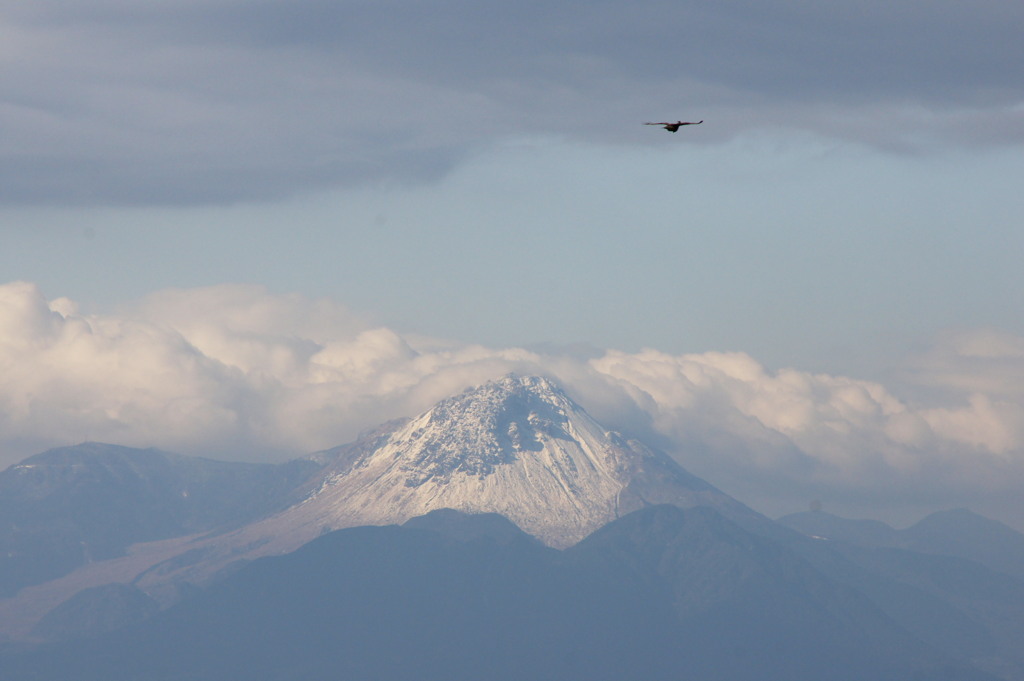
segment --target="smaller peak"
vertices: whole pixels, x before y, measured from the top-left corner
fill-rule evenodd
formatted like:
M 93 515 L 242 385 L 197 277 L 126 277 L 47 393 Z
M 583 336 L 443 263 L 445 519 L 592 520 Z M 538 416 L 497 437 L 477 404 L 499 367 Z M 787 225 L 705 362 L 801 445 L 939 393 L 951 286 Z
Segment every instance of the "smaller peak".
M 937 511 L 930 514 L 924 520 L 931 519 L 935 520 L 942 519 L 967 520 L 980 520 L 988 522 L 993 522 L 992 520 L 965 507 L 955 508 Z
M 403 523 L 403 527 L 433 531 L 462 543 L 478 540 L 486 537 L 505 544 L 515 541 L 524 541 L 539 545 L 540 541 L 526 533 L 505 517 L 496 513 L 469 513 L 447 508 L 432 510 L 425 515 L 414 517 Z
M 959 532 L 967 536 L 976 535 L 986 532 L 1007 532 L 1020 534 L 1000 521 L 992 519 L 965 508 L 955 508 L 934 512 L 930 514 L 905 531 L 912 534 L 923 535 L 933 534 L 938 535 Z
M 820 510 L 814 510 L 791 514 L 778 518 L 778 523 L 807 536 L 840 541 L 860 546 L 875 547 L 892 546 L 897 545 L 899 532 L 882 521 L 873 519 L 849 519 Z
M 78 444 L 53 448 L 26 458 L 22 463 L 65 463 L 98 460 L 127 458 L 167 454 L 154 448 L 143 449 L 112 444 L 90 441 L 86 441 Z
M 745 544 L 750 542 L 751 533 L 709 506 L 696 506 L 685 510 L 672 504 L 656 504 L 645 507 L 614 520 L 591 534 L 576 546 L 581 550 L 604 547 L 647 546 L 661 553 L 697 537 L 703 537 L 702 541 L 724 542 Z

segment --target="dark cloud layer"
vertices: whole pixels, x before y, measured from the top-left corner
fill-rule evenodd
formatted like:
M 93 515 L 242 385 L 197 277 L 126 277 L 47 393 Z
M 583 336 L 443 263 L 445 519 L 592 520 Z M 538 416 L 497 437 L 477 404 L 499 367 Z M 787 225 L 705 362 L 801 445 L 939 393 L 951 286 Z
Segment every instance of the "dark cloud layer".
M 787 125 L 893 146 L 907 138 L 983 129 L 965 140 L 972 143 L 1019 142 L 1024 136 L 1018 106 L 1024 99 L 1018 64 L 1024 63 L 1024 5 L 1004 2 L 731 2 L 497 2 L 380 0 L 375 2 L 267 1 L 127 2 L 86 0 L 0 4 L 0 29 L 6 37 L 0 55 L 1 200 L 11 203 L 196 203 L 282 196 L 304 189 L 378 178 L 430 178 L 443 173 L 467 151 L 503 136 L 556 134 L 601 143 L 646 143 L 634 124 L 649 116 L 699 116 L 716 120 L 711 140 L 763 125 Z M 900 125 L 867 131 L 849 119 L 892 114 L 908 110 Z

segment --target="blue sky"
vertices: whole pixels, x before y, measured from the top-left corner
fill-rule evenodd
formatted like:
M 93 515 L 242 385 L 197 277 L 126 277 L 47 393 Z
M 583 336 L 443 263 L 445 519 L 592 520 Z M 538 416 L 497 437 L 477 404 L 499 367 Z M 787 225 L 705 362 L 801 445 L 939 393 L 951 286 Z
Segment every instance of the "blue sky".
M 932 150 L 917 154 L 893 154 L 848 143 L 784 132 L 753 133 L 717 144 L 701 144 L 646 128 L 663 143 L 656 148 L 585 145 L 552 138 L 503 141 L 431 182 L 338 188 L 277 201 L 211 206 L 18 207 L 4 211 L 8 244 L 0 258 L 7 279 L 35 280 L 49 296 L 71 296 L 97 312 L 163 288 L 254 281 L 278 292 L 333 297 L 385 324 L 408 331 L 498 346 L 583 343 L 629 350 L 652 347 L 668 351 L 744 350 L 772 366 L 875 375 L 949 326 L 993 326 L 1024 334 L 1024 271 L 1018 264 L 1024 249 L 1024 200 L 1016 187 L 1021 157 L 1018 149 Z
M 885 448 L 924 448 L 921 438 L 871 445 L 802 439 L 725 388 L 735 408 L 833 473 L 806 474 L 780 451 L 724 464 L 680 455 L 697 472 L 779 508 L 819 496 L 854 510 L 878 507 L 855 500 L 892 476 L 924 506 L 971 502 L 1024 478 L 1024 398 L 1016 385 L 1024 335 L 1024 197 L 1024 87 L 1020 78 L 1024 8 L 1007 2 L 770 2 L 508 3 L 206 0 L 149 3 L 44 1 L 0 4 L 0 283 L 29 282 L 8 290 L 7 328 L 26 334 L 25 315 L 45 302 L 67 324 L 80 319 L 115 355 L 130 323 L 173 331 L 202 362 L 243 372 L 248 403 L 266 398 L 261 379 L 291 385 L 279 365 L 265 367 L 231 343 L 263 343 L 266 361 L 312 362 L 300 347 L 349 348 L 335 398 L 366 420 L 397 416 L 518 363 L 591 387 L 594 370 L 633 397 L 661 435 L 676 436 L 696 416 L 634 375 L 577 364 L 620 353 L 665 369 L 645 348 L 677 358 L 739 353 L 759 363 L 769 380 L 742 378 L 771 392 L 786 369 L 807 377 L 875 382 L 906 409 L 929 423 L 941 455 L 914 454 L 931 478 Z M 195 426 L 191 440 L 125 424 L 136 386 L 100 415 L 69 396 L 114 390 L 91 372 L 27 387 L 8 375 L 0 394 L 13 406 L 0 431 L 8 463 L 41 447 L 94 438 L 246 458 L 257 438 L 254 430 Z M 356 417 L 291 446 L 283 429 L 257 455 L 278 459 L 355 433 Z M 25 338 L 7 343 L 5 366 L 54 366 L 55 359 L 25 348 L 57 347 Z M 877 475 L 855 473 L 829 456 L 863 446 L 878 448 Z M 993 475 L 957 486 L 953 480 L 980 455 Z M 226 396 L 216 404 L 240 424 L 256 418 Z M 642 122 L 705 119 L 673 135 Z M 327 317 L 307 328 L 281 309 L 290 306 Z M 33 420 L 33 409 L 71 424 L 55 433 Z M 163 338 L 147 362 L 167 362 L 177 346 Z M 217 368 L 194 384 L 192 388 L 235 379 Z M 259 307 L 260 321 L 214 324 Z M 60 362 L 96 360 L 78 344 Z M 589 408 L 624 404 L 610 393 Z M 155 415 L 168 395 L 148 394 Z M 820 386 L 805 393 L 821 413 Z M 201 323 L 187 311 L 216 309 Z M 942 409 L 962 410 L 937 426 Z

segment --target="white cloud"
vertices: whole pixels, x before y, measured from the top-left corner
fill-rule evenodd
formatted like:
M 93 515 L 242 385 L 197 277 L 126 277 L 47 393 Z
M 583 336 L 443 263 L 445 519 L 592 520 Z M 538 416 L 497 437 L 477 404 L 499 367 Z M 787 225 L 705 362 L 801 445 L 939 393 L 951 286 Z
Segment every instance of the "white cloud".
M 786 369 L 771 373 L 746 353 L 668 354 L 654 350 L 629 353 L 613 350 L 591 359 L 566 354 L 439 343 L 373 327 L 336 302 L 269 293 L 261 287 L 236 285 L 160 292 L 114 314 L 84 316 L 68 298 L 48 301 L 34 284 L 17 281 L 0 287 L 0 448 L 6 465 L 47 447 L 94 440 L 236 459 L 280 460 L 350 441 L 362 430 L 394 417 L 413 415 L 446 396 L 511 371 L 552 375 L 602 422 L 651 437 L 674 452 L 688 468 L 732 492 L 760 490 L 760 502 L 770 505 L 788 495 L 795 511 L 810 497 L 894 494 L 941 506 L 962 503 L 989 493 L 1010 495 L 1024 479 L 1024 339 L 987 329 L 950 335 L 919 361 L 912 376 L 935 399 L 906 402 L 880 383 Z
M 1013 399 L 1024 399 L 1024 338 L 990 328 L 976 329 L 960 329 L 944 333 L 932 348 L 920 357 L 907 371 L 907 381 L 932 389 L 948 391 L 954 394 L 975 392 L 1003 396 Z
M 231 438 L 236 427 L 234 412 L 224 407 L 225 397 L 238 391 L 242 376 L 202 354 L 180 335 L 142 321 L 115 317 L 84 317 L 73 314 L 73 304 L 60 299 L 51 306 L 33 284 L 17 283 L 0 287 L 0 420 L 7 456 L 26 453 L 12 449 L 11 442 L 22 442 L 24 447 L 89 439 L 141 444 L 163 439 L 169 446 L 184 445 L 197 438 L 209 438 L 215 442 Z
M 937 434 L 946 439 L 993 453 L 1007 459 L 1014 459 L 1024 446 L 1024 338 L 990 328 L 964 329 L 948 332 L 908 370 L 908 380 L 927 389 L 930 393 L 943 399 L 944 404 L 921 410 L 920 415 Z

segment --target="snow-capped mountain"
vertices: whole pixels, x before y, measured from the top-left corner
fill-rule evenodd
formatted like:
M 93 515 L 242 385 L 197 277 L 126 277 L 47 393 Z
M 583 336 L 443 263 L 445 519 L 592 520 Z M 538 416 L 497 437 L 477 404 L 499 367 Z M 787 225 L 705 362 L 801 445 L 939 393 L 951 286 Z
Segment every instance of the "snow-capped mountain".
M 354 442 L 287 465 L 278 473 L 270 472 L 271 487 L 253 491 L 254 498 L 239 503 L 243 510 L 264 513 L 260 519 L 232 523 L 184 528 L 180 536 L 141 536 L 124 556 L 82 565 L 72 573 L 39 587 L 46 596 L 23 594 L 38 611 L 31 618 L 17 615 L 18 605 L 0 603 L 0 633 L 8 616 L 21 627 L 82 589 L 128 581 L 165 605 L 178 599 L 182 583 L 203 584 L 253 558 L 290 552 L 328 531 L 357 526 L 398 524 L 438 509 L 500 514 L 551 547 L 570 547 L 604 524 L 645 506 L 667 503 L 681 507 L 710 506 L 743 525 L 764 523 L 768 520 L 684 470 L 666 455 L 601 426 L 551 381 L 538 377 L 507 376 L 442 401 L 415 418 L 386 423 Z M 105 493 L 115 498 L 121 492 L 111 489 Z
M 508 376 L 444 400 L 412 420 L 395 423 L 357 442 L 329 453 L 329 464 L 311 486 L 302 502 L 260 524 L 269 534 L 310 538 L 324 531 L 352 526 L 399 523 L 442 507 L 471 513 L 494 512 L 509 518 L 527 532 L 558 548 L 572 545 L 611 520 L 652 503 L 669 503 L 684 507 L 709 504 L 729 513 L 752 513 L 746 507 L 687 472 L 666 455 L 603 428 L 548 378 Z

